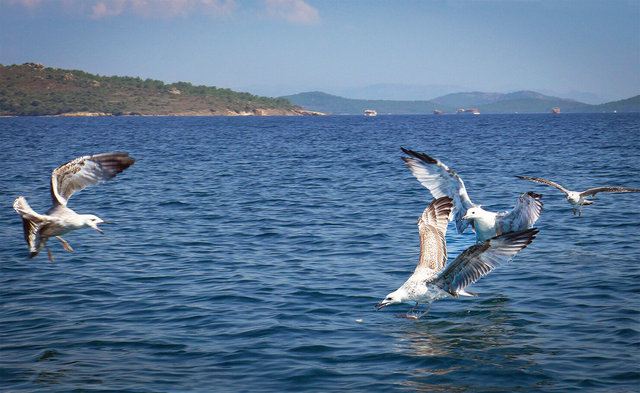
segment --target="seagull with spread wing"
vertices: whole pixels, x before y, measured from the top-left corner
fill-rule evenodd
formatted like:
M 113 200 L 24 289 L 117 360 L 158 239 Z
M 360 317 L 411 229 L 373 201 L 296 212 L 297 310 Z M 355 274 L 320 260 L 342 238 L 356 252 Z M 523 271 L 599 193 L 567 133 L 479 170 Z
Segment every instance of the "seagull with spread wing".
M 97 224 L 108 223 L 93 214 L 78 214 L 67 206 L 68 199 L 76 192 L 86 187 L 104 182 L 114 177 L 134 163 L 135 159 L 128 157 L 128 153 L 105 153 L 88 156 L 79 157 L 56 168 L 52 173 L 50 183 L 50 189 L 53 205 L 45 214 L 36 213 L 29 205 L 24 197 L 20 196 L 14 202 L 13 207 L 23 220 L 24 235 L 30 250 L 30 258 L 35 257 L 43 248 L 47 249 L 50 261 L 54 261 L 52 253 L 46 243 L 52 236 L 60 240 L 65 250 L 74 251 L 61 236 L 73 230 L 90 227 L 104 234 Z
M 434 198 L 439 198 L 446 195 L 453 200 L 453 208 L 450 219 L 455 221 L 458 233 L 463 233 L 470 223 L 475 232 L 478 243 L 498 235 L 512 231 L 519 231 L 532 227 L 540 216 L 543 204 L 541 200 L 542 196 L 531 191 L 520 195 L 513 210 L 507 212 L 497 213 L 485 210 L 479 205 L 474 204 L 470 199 L 463 182 L 456 172 L 450 169 L 440 161 L 425 154 L 402 148 L 402 151 L 412 157 L 402 157 L 405 163 L 422 185 L 428 189 Z
M 590 205 L 596 203 L 585 198 L 593 196 L 600 192 L 617 193 L 636 192 L 640 192 L 640 189 L 617 187 L 608 186 L 592 188 L 581 192 L 568 190 L 562 186 L 552 181 L 540 178 L 536 178 L 523 176 L 515 176 L 521 179 L 543 184 L 555 187 L 563 192 L 567 195 L 567 200 L 573 207 L 573 212 L 576 216 L 576 208 L 578 208 L 577 215 L 581 217 L 581 209 L 583 205 Z
M 448 219 L 453 207 L 452 199 L 448 197 L 442 197 L 433 201 L 427 208 L 418 222 L 420 237 L 420 253 L 419 262 L 414 272 L 399 289 L 387 295 L 384 300 L 376 305 L 377 311 L 391 304 L 410 302 L 415 302 L 415 306 L 405 314 L 408 318 L 417 319 L 428 312 L 432 302 L 446 297 L 477 296 L 464 289 L 500 265 L 509 261 L 521 250 L 531 243 L 539 231 L 535 228 L 502 234 L 469 247 L 452 262 L 446 265 L 447 257 L 447 251 L 445 238 Z M 416 315 L 412 314 L 421 301 L 429 303 L 429 308 L 424 312 Z

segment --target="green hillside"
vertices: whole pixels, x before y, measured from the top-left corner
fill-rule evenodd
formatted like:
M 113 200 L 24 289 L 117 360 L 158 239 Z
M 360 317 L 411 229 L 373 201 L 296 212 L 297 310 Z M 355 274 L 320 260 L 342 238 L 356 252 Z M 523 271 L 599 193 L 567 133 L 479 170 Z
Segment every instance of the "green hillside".
M 480 92 L 456 93 L 436 98 L 432 101 L 455 106 L 462 108 L 471 107 L 477 108 L 482 113 L 550 113 L 554 107 L 562 108 L 562 112 L 573 112 L 582 111 L 590 105 L 582 103 L 572 100 L 548 96 L 532 91 L 519 91 L 510 93 L 488 93 Z
M 309 113 L 293 105 L 287 99 L 262 97 L 221 88 L 202 86 L 195 86 L 186 82 L 167 84 L 161 81 L 131 77 L 93 75 L 82 71 L 43 67 L 39 64 L 27 63 L 22 65 L 0 66 L 0 115 L 27 116 L 76 114 L 80 112 L 90 114 L 135 115 L 297 115 Z
M 640 112 L 640 95 L 638 95 L 633 97 L 626 99 L 607 103 L 599 105 L 595 105 L 591 108 L 593 112 Z
M 484 105 L 476 106 L 481 113 L 551 113 L 554 107 L 560 108 L 563 113 L 574 112 L 587 112 L 590 105 L 569 100 L 557 99 L 532 99 L 523 98 L 519 99 L 504 100 Z

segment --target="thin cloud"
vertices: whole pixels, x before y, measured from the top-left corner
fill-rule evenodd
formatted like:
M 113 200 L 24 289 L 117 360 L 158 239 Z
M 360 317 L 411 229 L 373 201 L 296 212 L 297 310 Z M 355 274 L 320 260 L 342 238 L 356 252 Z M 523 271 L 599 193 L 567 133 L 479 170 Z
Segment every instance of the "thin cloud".
M 214 15 L 226 15 L 231 14 L 236 7 L 235 0 L 130 0 L 103 0 L 95 2 L 92 8 L 92 17 L 97 18 L 106 18 L 128 13 L 146 17 L 184 17 L 196 13 L 204 13 Z
M 291 23 L 303 25 L 310 25 L 319 24 L 321 20 L 317 9 L 313 8 L 302 0 L 265 0 L 266 9 L 269 16 L 273 18 L 286 20 Z
M 21 5 L 25 8 L 32 10 L 36 8 L 38 6 L 46 0 L 3 0 L 5 1 L 0 1 L 0 3 L 6 3 L 10 5 L 14 5 L 17 4 Z
M 235 0 L 0 0 L 0 3 L 4 2 L 10 5 L 20 5 L 33 12 L 42 6 L 59 7 L 65 10 L 84 15 L 96 19 L 109 18 L 127 14 L 131 14 L 144 17 L 185 17 L 192 14 L 225 15 L 230 15 L 237 7 Z
M 236 0 L 0 0 L 0 4 L 18 5 L 37 13 L 54 11 L 59 8 L 65 12 L 95 19 L 106 19 L 126 15 L 133 15 L 146 18 L 164 18 L 185 17 L 193 15 L 230 16 L 240 7 Z M 316 25 L 322 23 L 318 10 L 308 4 L 303 0 L 264 0 L 264 11 L 267 17 L 289 23 L 301 25 Z

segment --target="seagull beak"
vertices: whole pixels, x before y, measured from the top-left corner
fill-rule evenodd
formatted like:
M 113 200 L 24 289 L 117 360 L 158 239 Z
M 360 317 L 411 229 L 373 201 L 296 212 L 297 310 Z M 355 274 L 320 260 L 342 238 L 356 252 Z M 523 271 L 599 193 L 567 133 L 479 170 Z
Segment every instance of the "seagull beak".
M 104 232 L 98 227 L 96 223 L 90 223 L 87 225 L 104 235 Z
M 376 311 L 378 311 L 387 306 L 391 303 L 383 301 L 375 305 L 376 308 Z
M 472 218 L 467 215 L 465 215 L 460 219 L 464 220 L 468 220 Z

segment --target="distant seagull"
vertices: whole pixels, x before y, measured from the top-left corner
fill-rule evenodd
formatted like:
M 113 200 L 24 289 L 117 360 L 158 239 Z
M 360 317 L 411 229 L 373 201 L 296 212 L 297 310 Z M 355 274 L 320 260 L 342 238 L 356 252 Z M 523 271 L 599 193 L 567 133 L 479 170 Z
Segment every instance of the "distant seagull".
M 90 227 L 104 234 L 102 230 L 98 228 L 98 224 L 107 222 L 94 215 L 88 214 L 78 214 L 66 206 L 68 200 L 74 192 L 82 190 L 86 187 L 107 181 L 133 164 L 135 159 L 128 157 L 128 153 L 104 153 L 95 155 L 79 157 L 60 166 L 52 171 L 50 185 L 53 207 L 44 214 L 39 214 L 32 210 L 24 197 L 20 196 L 14 202 L 13 206 L 23 220 L 24 235 L 30 249 L 30 258 L 36 256 L 43 247 L 47 249 L 50 261 L 54 261 L 52 253 L 46 243 L 51 237 L 55 237 L 61 241 L 64 249 L 68 251 L 74 251 L 67 242 L 60 237 L 68 232 L 86 227 Z
M 576 216 L 576 207 L 578 207 L 578 216 L 581 216 L 581 209 L 583 205 L 590 205 L 595 203 L 594 201 L 586 200 L 587 197 L 595 196 L 598 192 L 618 193 L 633 192 L 640 192 L 640 189 L 617 187 L 611 187 L 609 186 L 592 188 L 581 192 L 579 191 L 571 191 L 566 189 L 562 186 L 552 181 L 540 178 L 535 178 L 523 176 L 515 176 L 521 179 L 544 184 L 555 187 L 567 194 L 567 200 L 573 207 L 573 212 Z
M 509 261 L 522 249 L 532 242 L 538 230 L 534 228 L 516 232 L 510 232 L 476 244 L 468 248 L 453 261 L 445 267 L 447 256 L 445 236 L 449 215 L 453 206 L 449 197 L 442 197 L 433 201 L 427 208 L 418 222 L 421 246 L 419 263 L 411 277 L 397 290 L 388 294 L 384 300 L 376 305 L 377 311 L 391 304 L 409 302 L 416 302 L 415 306 L 406 313 L 407 318 L 418 319 L 429 311 L 431 303 L 444 297 L 477 296 L 465 291 L 466 287 L 474 283 L 480 278 L 490 272 L 501 264 Z M 429 302 L 429 308 L 423 313 L 416 315 L 410 313 L 418 307 L 420 302 Z
M 453 199 L 453 210 L 450 219 L 455 218 L 457 232 L 462 234 L 471 222 L 472 228 L 476 233 L 476 241 L 480 242 L 507 232 L 524 230 L 533 226 L 540 216 L 542 209 L 541 195 L 531 192 L 521 194 L 513 210 L 509 212 L 497 213 L 484 210 L 480 205 L 476 205 L 470 200 L 463 182 L 456 172 L 450 169 L 440 161 L 425 154 L 402 148 L 403 152 L 413 157 L 401 157 L 421 184 L 429 190 L 434 198 L 447 196 Z

